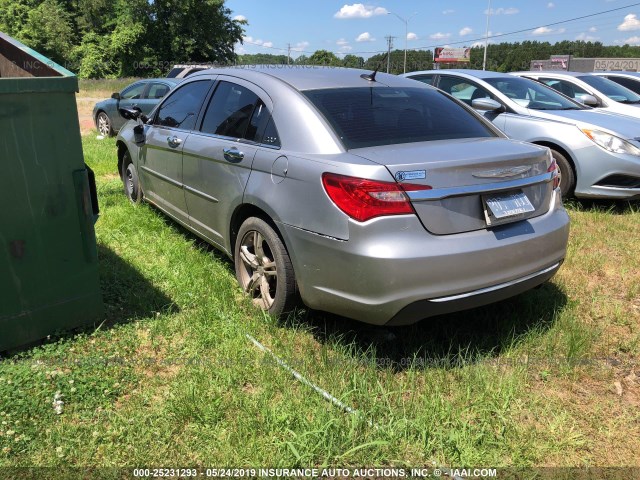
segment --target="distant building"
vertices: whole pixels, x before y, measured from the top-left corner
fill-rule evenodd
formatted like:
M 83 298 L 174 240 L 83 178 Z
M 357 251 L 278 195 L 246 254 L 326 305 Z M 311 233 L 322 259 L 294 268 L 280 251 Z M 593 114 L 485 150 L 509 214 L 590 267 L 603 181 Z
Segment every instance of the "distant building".
M 635 72 L 640 71 L 640 58 L 577 58 L 570 55 L 555 55 L 546 60 L 533 60 L 530 64 L 530 70 L 558 70 L 582 72 L 605 71 L 611 71 L 615 70 L 622 71 L 630 71 Z

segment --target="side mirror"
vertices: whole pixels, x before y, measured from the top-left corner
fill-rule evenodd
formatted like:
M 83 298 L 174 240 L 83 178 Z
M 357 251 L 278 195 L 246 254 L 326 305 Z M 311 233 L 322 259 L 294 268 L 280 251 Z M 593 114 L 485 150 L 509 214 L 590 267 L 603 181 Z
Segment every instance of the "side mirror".
M 140 117 L 141 113 L 141 110 L 139 109 L 127 107 L 122 107 L 118 109 L 119 112 L 122 117 L 128 120 L 136 120 Z
M 600 104 L 596 97 L 592 95 L 588 94 L 580 94 L 576 99 L 576 100 L 585 105 L 592 107 L 598 107 Z
M 472 100 L 472 108 L 482 111 L 490 111 L 498 113 L 504 111 L 504 106 L 495 100 L 488 98 L 479 98 Z
M 132 107 L 122 107 L 118 109 L 119 112 L 122 117 L 128 120 L 139 120 L 143 123 L 145 123 L 149 120 L 147 116 L 142 113 L 141 109 L 137 105 Z
M 121 99 L 120 93 L 118 92 L 116 92 L 111 95 L 111 97 L 112 99 L 119 100 Z

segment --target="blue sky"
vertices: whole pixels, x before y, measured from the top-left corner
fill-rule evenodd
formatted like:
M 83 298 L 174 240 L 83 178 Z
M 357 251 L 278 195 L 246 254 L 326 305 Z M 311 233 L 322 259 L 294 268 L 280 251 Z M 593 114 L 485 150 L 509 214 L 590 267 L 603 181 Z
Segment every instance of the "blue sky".
M 484 42 L 489 0 L 458 1 L 432 0 L 393 0 L 356 3 L 328 0 L 227 0 L 226 5 L 233 11 L 233 15 L 248 19 L 244 45 L 237 45 L 237 53 L 260 53 L 287 54 L 287 44 L 291 45 L 293 57 L 323 49 L 339 54 L 355 54 L 366 58 L 378 52 L 386 51 L 386 36 L 395 36 L 394 48 L 403 49 L 405 42 L 405 22 L 400 19 L 408 20 L 407 48 L 433 48 L 437 46 L 462 47 Z M 489 40 L 494 43 L 533 40 L 555 42 L 563 40 L 599 41 L 607 45 L 625 44 L 640 45 L 640 2 L 627 0 L 491 0 L 490 35 L 505 35 Z M 573 21 L 568 20 L 614 9 L 618 10 Z M 510 33 L 525 30 L 515 34 Z

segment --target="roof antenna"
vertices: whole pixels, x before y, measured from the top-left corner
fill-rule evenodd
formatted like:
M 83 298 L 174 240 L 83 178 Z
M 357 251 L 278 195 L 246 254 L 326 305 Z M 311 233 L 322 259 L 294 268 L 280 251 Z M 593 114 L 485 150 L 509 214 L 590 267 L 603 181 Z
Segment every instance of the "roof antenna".
M 383 64 L 389 54 L 388 50 L 384 56 L 381 60 L 378 65 L 372 73 L 365 74 L 361 74 L 360 77 L 366 80 L 373 82 L 377 81 L 376 80 L 375 78 L 378 71 Z

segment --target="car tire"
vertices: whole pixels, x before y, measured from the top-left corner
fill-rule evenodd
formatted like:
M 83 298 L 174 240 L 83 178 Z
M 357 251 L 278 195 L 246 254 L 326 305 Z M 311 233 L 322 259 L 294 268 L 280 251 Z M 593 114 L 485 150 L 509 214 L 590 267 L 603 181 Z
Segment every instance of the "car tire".
M 101 111 L 96 117 L 96 126 L 99 134 L 108 137 L 115 135 L 113 130 L 111 120 L 105 112 Z
M 234 251 L 236 277 L 244 292 L 252 298 L 254 304 L 272 315 L 277 316 L 290 312 L 295 306 L 297 302 L 297 287 L 293 267 L 288 253 L 280 237 L 268 223 L 258 217 L 250 217 L 240 226 Z
M 551 149 L 552 156 L 556 161 L 560 178 L 560 186 L 562 197 L 567 198 L 571 196 L 575 188 L 576 177 L 572 166 L 565 156 L 555 150 Z
M 129 151 L 125 151 L 123 157 L 121 177 L 123 182 L 124 190 L 126 195 L 133 204 L 138 203 L 143 199 L 142 191 L 140 186 L 136 168 L 131 159 Z

